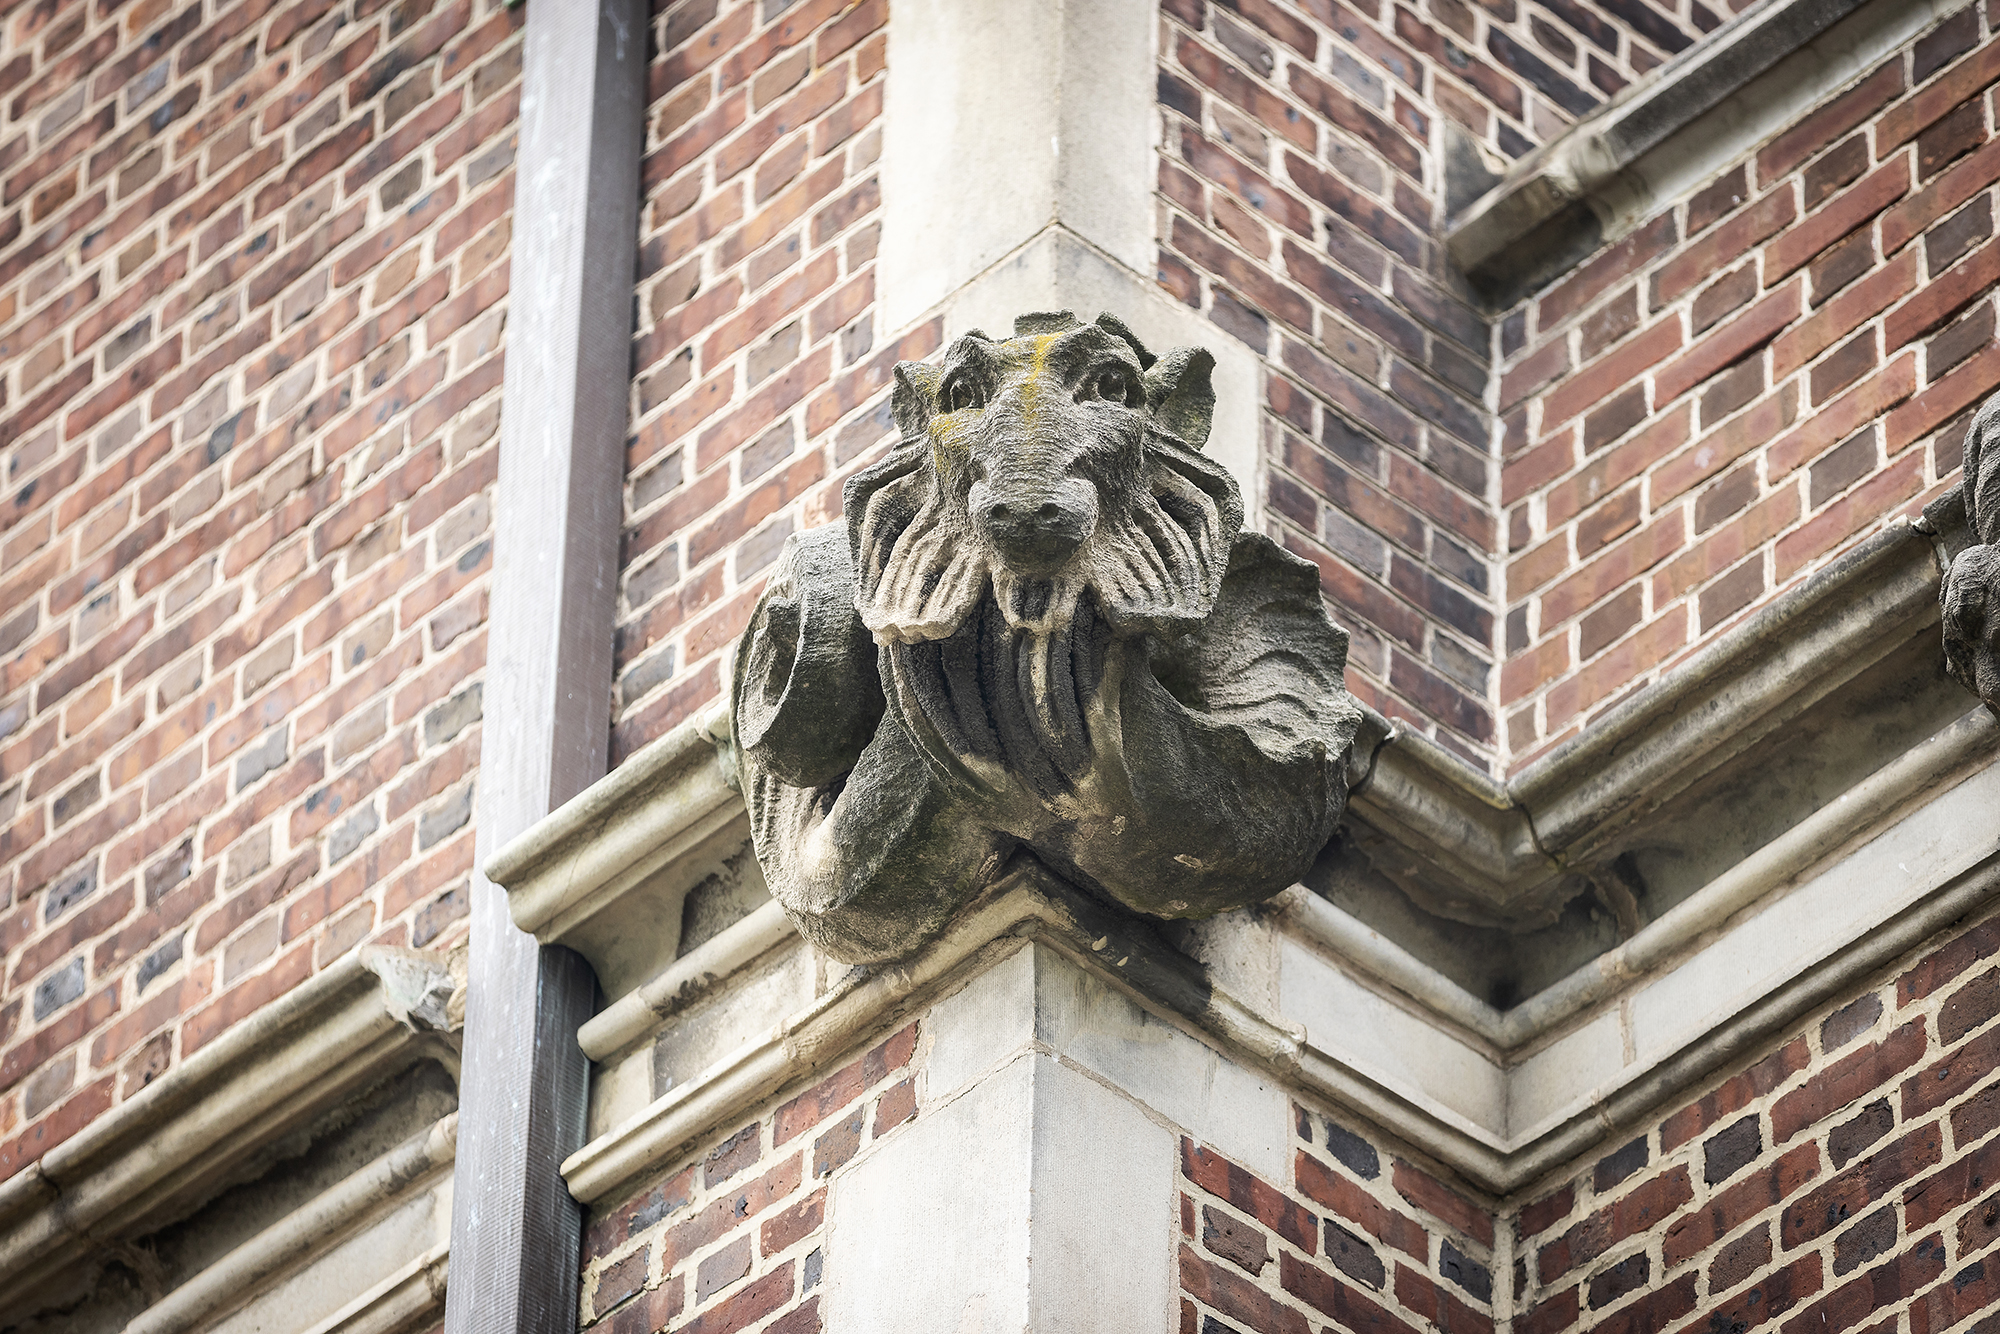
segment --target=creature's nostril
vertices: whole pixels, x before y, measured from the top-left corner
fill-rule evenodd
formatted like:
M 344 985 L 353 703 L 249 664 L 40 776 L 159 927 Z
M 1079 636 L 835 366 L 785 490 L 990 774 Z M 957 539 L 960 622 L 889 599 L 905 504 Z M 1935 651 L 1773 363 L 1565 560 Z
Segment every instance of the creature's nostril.
M 1053 502 L 1048 502 L 1041 505 L 1037 512 L 1037 518 L 1044 520 L 1053 520 L 1061 514 L 1060 507 Z
M 1006 519 L 1010 514 L 1006 503 L 996 503 L 989 507 L 987 514 L 989 520 L 998 521 Z

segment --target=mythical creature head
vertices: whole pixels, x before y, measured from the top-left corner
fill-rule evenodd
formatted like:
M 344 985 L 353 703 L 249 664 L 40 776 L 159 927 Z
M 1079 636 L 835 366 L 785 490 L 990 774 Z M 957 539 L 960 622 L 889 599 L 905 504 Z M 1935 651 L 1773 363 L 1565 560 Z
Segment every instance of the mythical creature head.
M 845 525 L 793 537 L 738 648 L 733 714 L 757 849 L 773 892 L 820 947 L 853 962 L 897 957 L 937 934 L 1013 855 L 1031 855 L 1081 886 L 1158 916 L 1198 916 L 1271 896 L 1295 880 L 1325 843 L 1345 803 L 1345 761 L 1360 713 L 1342 687 L 1347 639 L 1322 608 L 1314 566 L 1241 529 L 1242 501 L 1231 477 L 1202 454 L 1213 412 L 1209 354 L 1188 348 L 1157 359 L 1114 317 L 1083 325 L 1067 313 L 1024 316 L 1004 342 L 974 332 L 950 345 L 941 365 L 900 364 L 893 405 L 901 439 L 887 457 L 848 482 Z
M 1069 620 L 1087 589 L 1112 626 L 1122 631 L 1188 625 L 1206 616 L 1216 596 L 1243 510 L 1233 478 L 1201 454 L 1213 412 L 1210 354 L 1191 348 L 1160 362 L 1113 316 L 1085 326 L 1065 315 L 1026 318 L 1004 343 L 975 332 L 954 342 L 941 365 L 899 365 L 892 410 L 902 439 L 891 457 L 849 482 L 845 504 L 853 519 L 861 619 L 879 643 L 943 639 L 957 630 L 989 586 L 1009 628 L 1046 634 Z

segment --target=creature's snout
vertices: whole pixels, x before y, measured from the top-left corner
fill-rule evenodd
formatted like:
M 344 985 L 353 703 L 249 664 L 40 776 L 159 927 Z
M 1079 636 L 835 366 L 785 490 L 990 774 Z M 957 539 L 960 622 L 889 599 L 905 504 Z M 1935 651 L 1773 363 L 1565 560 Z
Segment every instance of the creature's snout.
M 976 484 L 970 497 L 972 515 L 1008 568 L 1019 575 L 1046 576 L 1059 569 L 1093 532 L 1099 515 L 1096 488 L 1080 477 L 1062 477 L 1038 483 L 1026 480 Z

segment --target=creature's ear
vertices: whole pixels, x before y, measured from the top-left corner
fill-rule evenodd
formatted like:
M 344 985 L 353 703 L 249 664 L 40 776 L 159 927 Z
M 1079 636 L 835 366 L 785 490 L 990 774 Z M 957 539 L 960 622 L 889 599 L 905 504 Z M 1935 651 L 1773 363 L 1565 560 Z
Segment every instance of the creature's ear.
M 1016 338 L 1065 333 L 1080 327 L 1080 323 L 1071 311 L 1061 310 L 1050 312 L 1035 312 L 1017 316 L 1014 322 L 1012 337 Z
M 907 441 L 925 436 L 931 417 L 936 413 L 939 389 L 943 378 L 943 368 L 920 362 L 899 362 L 894 371 L 896 384 L 892 397 L 892 413 L 902 440 Z
M 1157 361 L 1134 332 L 1114 315 L 1101 312 L 1094 322 L 1096 326 L 1123 340 L 1131 347 L 1139 362 L 1142 372 L 1151 370 Z
M 1199 348 L 1182 348 L 1169 353 L 1155 364 L 1145 376 L 1148 403 L 1159 426 L 1197 452 L 1204 448 L 1211 429 L 1215 400 L 1211 379 L 1215 363 L 1211 353 Z

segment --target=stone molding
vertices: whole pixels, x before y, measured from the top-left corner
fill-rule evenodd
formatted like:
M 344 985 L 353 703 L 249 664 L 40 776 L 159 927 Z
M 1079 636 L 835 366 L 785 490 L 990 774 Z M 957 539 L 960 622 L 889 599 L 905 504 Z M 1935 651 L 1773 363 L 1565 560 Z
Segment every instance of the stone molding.
M 125 1334 L 181 1334 L 238 1308 L 280 1277 L 354 1233 L 393 1204 L 442 1177 L 454 1164 L 458 1117 L 454 1111 L 360 1169 L 206 1267 L 126 1326 Z
M 377 972 L 366 957 L 349 956 L 244 1020 L 0 1187 L 0 1306 L 59 1281 L 68 1266 L 99 1245 L 138 1235 L 171 1220 L 226 1185 L 264 1150 L 355 1095 L 424 1058 L 439 1060 L 457 1077 L 457 1034 L 413 1026 L 398 1016 L 421 1011 L 430 983 L 402 965 Z M 450 972 L 441 958 L 434 972 L 448 981 Z
M 1514 165 L 1503 180 L 1453 219 L 1445 239 L 1453 264 L 1480 288 L 1503 302 L 1618 236 L 1741 151 L 1794 121 L 1829 90 L 1865 73 L 1885 55 L 1958 6 L 1945 0 L 1776 0 L 1740 16 Z

